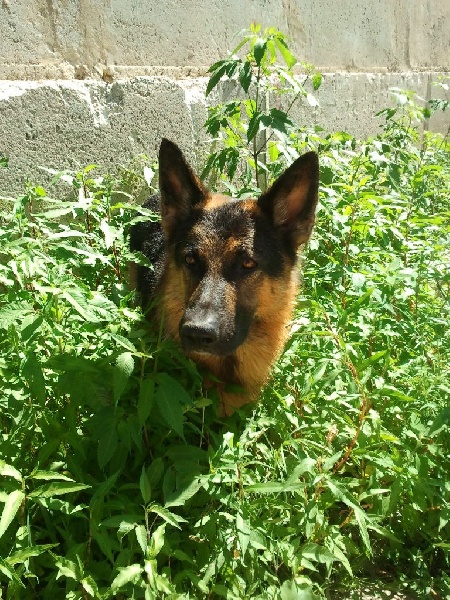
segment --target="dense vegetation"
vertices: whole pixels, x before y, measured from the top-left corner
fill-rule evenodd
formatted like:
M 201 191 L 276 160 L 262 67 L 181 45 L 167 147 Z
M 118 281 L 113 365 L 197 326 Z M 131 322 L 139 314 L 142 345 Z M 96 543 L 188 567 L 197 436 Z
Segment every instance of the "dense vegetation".
M 297 127 L 289 117 L 293 102 L 304 98 L 312 104 L 321 77 L 306 65 L 303 77 L 293 74 L 297 64 L 280 32 L 254 28 L 237 48 L 246 58 L 231 57 L 212 66 L 208 93 L 228 77 L 237 83 L 237 101 L 212 108 L 206 129 L 216 140 L 204 172 L 215 185 L 223 185 L 243 196 L 253 194 L 301 152 L 314 147 L 321 157 L 320 205 L 314 237 L 305 251 L 302 288 L 289 342 L 260 403 L 223 421 L 217 418 L 213 399 L 202 392 L 200 374 L 176 347 L 146 325 L 126 284 L 127 230 L 133 220 L 152 217 L 132 203 L 127 190 L 152 183 L 152 169 L 145 168 L 147 182 L 126 170 L 118 177 L 96 175 L 91 166 L 76 174 L 58 174 L 54 181 L 69 183 L 73 200 L 56 200 L 40 186 L 31 186 L 1 214 L 0 305 L 1 440 L 0 451 L 0 596 L 13 599 L 164 598 L 295 599 L 352 598 L 352 590 L 396 587 L 417 598 L 449 596 L 450 407 L 450 145 L 444 137 L 420 132 L 421 121 L 434 109 L 446 108 L 446 102 L 424 105 L 411 93 L 395 91 L 396 105 L 379 114 L 384 126 L 379 136 L 362 142 L 345 133 L 327 134 Z M 257 98 L 283 95 L 284 109 L 261 106 Z

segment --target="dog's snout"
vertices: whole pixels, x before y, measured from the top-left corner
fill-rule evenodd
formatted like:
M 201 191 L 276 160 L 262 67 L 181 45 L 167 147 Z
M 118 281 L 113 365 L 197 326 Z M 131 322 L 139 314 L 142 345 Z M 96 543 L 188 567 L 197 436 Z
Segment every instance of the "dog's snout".
M 217 341 L 219 336 L 218 329 L 218 324 L 213 318 L 201 321 L 185 321 L 180 328 L 180 334 L 182 343 L 185 348 L 194 351 L 208 351 Z

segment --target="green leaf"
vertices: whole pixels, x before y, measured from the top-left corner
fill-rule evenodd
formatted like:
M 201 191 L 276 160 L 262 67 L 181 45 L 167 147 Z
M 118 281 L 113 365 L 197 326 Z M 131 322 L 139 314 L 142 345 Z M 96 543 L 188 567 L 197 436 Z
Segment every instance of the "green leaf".
M 124 352 L 117 357 L 113 373 L 113 395 L 115 403 L 117 403 L 126 387 L 128 381 L 134 369 L 134 359 L 131 352 Z
M 207 87 L 205 92 L 206 98 L 212 90 L 216 87 L 220 80 L 225 74 L 227 69 L 227 64 L 224 60 L 212 74 L 208 82 Z
M 5 461 L 1 460 L 0 461 L 0 475 L 3 476 L 13 477 L 15 479 L 21 483 L 23 479 L 21 473 L 14 467 L 5 463 Z
M 28 494 L 28 498 L 50 498 L 56 496 L 63 495 L 69 493 L 73 493 L 88 489 L 91 487 L 90 485 L 74 483 L 68 483 L 62 482 L 60 483 L 54 483 L 46 484 L 35 489 L 35 490 Z
M 249 492 L 265 494 L 277 494 L 281 492 L 290 492 L 299 491 L 305 489 L 306 484 L 298 481 L 294 483 L 282 482 L 265 482 L 258 484 L 253 484 L 245 487 L 246 492 Z
M 192 402 L 186 391 L 174 378 L 165 373 L 158 373 L 156 378 L 158 385 L 155 395 L 155 399 L 161 414 L 167 425 L 177 433 L 180 437 L 184 438 L 183 427 L 184 418 L 183 413 L 183 405 Z
M 367 516 L 361 508 L 355 506 L 354 511 L 355 517 L 358 524 L 362 539 L 368 555 L 371 556 L 372 554 L 372 550 L 367 528 L 367 522 L 370 522 Z
M 113 416 L 108 419 L 109 427 L 104 427 L 99 437 L 97 453 L 98 464 L 102 470 L 110 460 L 116 451 L 118 444 L 117 422 Z
M 144 504 L 148 504 L 151 498 L 152 493 L 150 481 L 145 468 L 145 465 L 143 465 L 141 473 L 139 485 Z
M 450 407 L 445 407 L 442 411 L 436 418 L 431 425 L 428 431 L 427 435 L 431 438 L 441 431 L 444 427 L 448 427 L 450 424 Z
M 0 537 L 2 537 L 11 523 L 25 498 L 25 493 L 20 490 L 16 490 L 8 494 L 2 513 L 0 520 Z
M 336 559 L 334 555 L 326 548 L 318 544 L 312 542 L 308 542 L 300 549 L 301 557 L 306 558 L 308 561 L 322 563 L 322 564 L 331 565 Z
M 80 289 L 76 288 L 70 288 L 62 291 L 62 295 L 71 305 L 75 310 L 85 321 L 93 323 L 100 323 L 103 319 L 99 317 L 97 313 L 91 309 L 90 305 L 88 300 L 84 294 Z
M 119 236 L 120 232 L 117 228 L 112 226 L 106 219 L 102 219 L 100 225 L 100 229 L 104 236 L 106 249 L 111 248 Z
M 21 564 L 30 558 L 38 556 L 44 553 L 58 545 L 56 544 L 49 544 L 43 545 L 31 546 L 20 550 L 14 553 L 7 558 L 6 557 L 6 562 L 12 565 L 17 564 Z
M 322 74 L 318 72 L 315 72 L 312 77 L 312 82 L 314 91 L 316 91 L 321 86 L 322 82 Z
M 247 131 L 247 142 L 249 142 L 250 143 L 257 134 L 260 128 L 260 127 L 262 116 L 260 113 L 255 113 L 250 119 L 248 124 Z
M 0 573 L 1 573 L 10 580 L 14 581 L 14 582 L 18 588 L 25 588 L 25 587 L 21 580 L 17 575 L 14 569 L 4 560 L 0 557 Z
M 98 597 L 98 587 L 92 576 L 89 575 L 81 580 L 82 586 L 85 591 L 92 597 Z
M 135 528 L 135 532 L 137 540 L 142 551 L 144 555 L 146 554 L 148 545 L 148 535 L 146 527 L 143 525 L 137 525 Z
M 248 548 L 250 541 L 251 533 L 251 529 L 250 524 L 246 518 L 239 512 L 236 516 L 236 524 L 237 534 L 242 555 L 242 558 L 244 558 Z
M 150 377 L 146 379 L 141 379 L 140 384 L 138 404 L 138 413 L 139 423 L 142 427 L 150 415 L 152 409 L 155 391 L 155 380 Z
M 239 67 L 239 80 L 242 87 L 245 92 L 247 93 L 252 81 L 252 67 L 250 61 L 246 61 Z
M 58 472 L 52 471 L 38 470 L 34 470 L 29 477 L 35 480 L 44 480 L 48 481 L 55 480 L 61 480 L 71 482 L 75 481 L 64 474 Z
M 167 523 L 181 530 L 179 523 L 183 523 L 188 522 L 184 518 L 174 513 L 172 513 L 164 507 L 156 503 L 152 503 L 152 504 L 148 506 L 147 511 L 158 515 Z
M 299 586 L 296 581 L 292 581 L 286 580 L 283 584 L 280 589 L 280 600 L 316 600 L 316 597 L 313 592 L 311 585 L 304 583 Z
M 45 381 L 41 366 L 35 355 L 30 353 L 23 365 L 22 371 L 30 390 L 31 394 L 37 399 L 39 403 L 43 404 L 46 399 L 46 390 Z
M 156 558 L 160 552 L 164 544 L 164 539 L 165 533 L 166 523 L 163 523 L 152 533 L 148 550 L 148 554 L 147 558 L 151 560 Z
M 294 125 L 292 121 L 285 112 L 280 110 L 276 108 L 272 108 L 269 112 L 270 125 L 273 129 L 282 133 L 287 134 L 293 129 Z
M 282 38 L 275 36 L 274 38 L 274 42 L 276 45 L 289 69 L 293 68 L 297 61 L 296 59 L 290 51 L 286 43 Z
M 76 581 L 80 581 L 81 575 L 80 569 L 78 565 L 72 561 L 64 557 L 55 556 L 55 564 L 58 569 L 58 574 L 67 578 L 72 579 Z
M 114 579 L 111 585 L 111 590 L 115 592 L 122 587 L 129 583 L 137 583 L 141 577 L 141 573 L 143 572 L 143 567 L 139 564 L 133 564 L 123 568 L 119 568 L 119 573 Z
M 111 338 L 116 341 L 119 345 L 123 347 L 130 352 L 136 354 L 137 350 L 135 346 L 130 340 L 123 336 L 118 334 L 110 333 Z
M 258 37 L 255 42 L 253 49 L 253 53 L 255 60 L 257 66 L 260 66 L 264 58 L 266 52 L 267 44 L 266 40 L 262 38 Z
M 166 500 L 164 505 L 166 508 L 174 506 L 184 506 L 189 499 L 193 497 L 202 486 L 202 482 L 200 478 L 196 477 L 192 481 L 188 480 L 187 481 L 186 485 L 180 485 Z

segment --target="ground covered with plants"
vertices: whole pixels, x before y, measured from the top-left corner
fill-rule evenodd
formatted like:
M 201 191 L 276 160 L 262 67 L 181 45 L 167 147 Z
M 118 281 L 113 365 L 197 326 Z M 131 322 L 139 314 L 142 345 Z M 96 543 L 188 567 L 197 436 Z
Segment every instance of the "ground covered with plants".
M 282 34 L 254 27 L 231 56 L 211 67 L 208 93 L 228 78 L 236 83 L 236 101 L 211 108 L 206 130 L 214 140 L 204 173 L 213 186 L 224 186 L 239 196 L 254 195 L 305 149 L 317 149 L 321 165 L 320 205 L 315 233 L 304 255 L 303 285 L 287 346 L 259 403 L 222 421 L 215 414 L 215 400 L 202 391 L 198 369 L 144 320 L 127 285 L 127 229 L 136 219 L 154 218 L 131 202 L 137 188 L 153 185 L 151 164 L 146 166 L 143 177 L 126 169 L 118 176 L 100 176 L 95 168 L 55 175 L 56 187 L 28 186 L 21 197 L 4 201 L 0 222 L 0 371 L 1 375 L 0 514 L 0 597 L 14 599 L 203 598 L 304 600 L 359 597 L 357 590 L 399 590 L 410 598 L 447 598 L 450 594 L 450 435 L 450 298 L 450 145 L 447 138 L 421 132 L 421 121 L 433 110 L 446 109 L 446 101 L 423 104 L 411 93 L 396 90 L 392 106 L 380 114 L 380 135 L 360 142 L 344 132 L 332 134 L 301 128 L 291 120 L 291 108 L 297 100 L 312 103 L 321 78 L 310 65 L 302 65 L 302 76 Z M 66 182 L 71 200 L 60 191 Z

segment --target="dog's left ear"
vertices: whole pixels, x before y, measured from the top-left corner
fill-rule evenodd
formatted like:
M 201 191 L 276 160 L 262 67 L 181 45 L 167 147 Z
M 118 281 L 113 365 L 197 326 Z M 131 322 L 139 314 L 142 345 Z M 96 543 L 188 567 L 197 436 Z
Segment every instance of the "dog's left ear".
M 295 248 L 309 239 L 314 224 L 316 207 L 318 198 L 319 170 L 318 155 L 314 152 L 308 152 L 299 158 L 288 168 L 258 200 L 258 205 L 265 213 L 269 215 L 275 226 L 281 228 L 290 237 Z
M 177 222 L 187 217 L 192 208 L 206 199 L 208 192 L 185 159 L 181 151 L 176 144 L 164 138 L 161 143 L 159 153 L 159 184 L 161 196 L 161 206 L 162 226 L 166 236 Z

